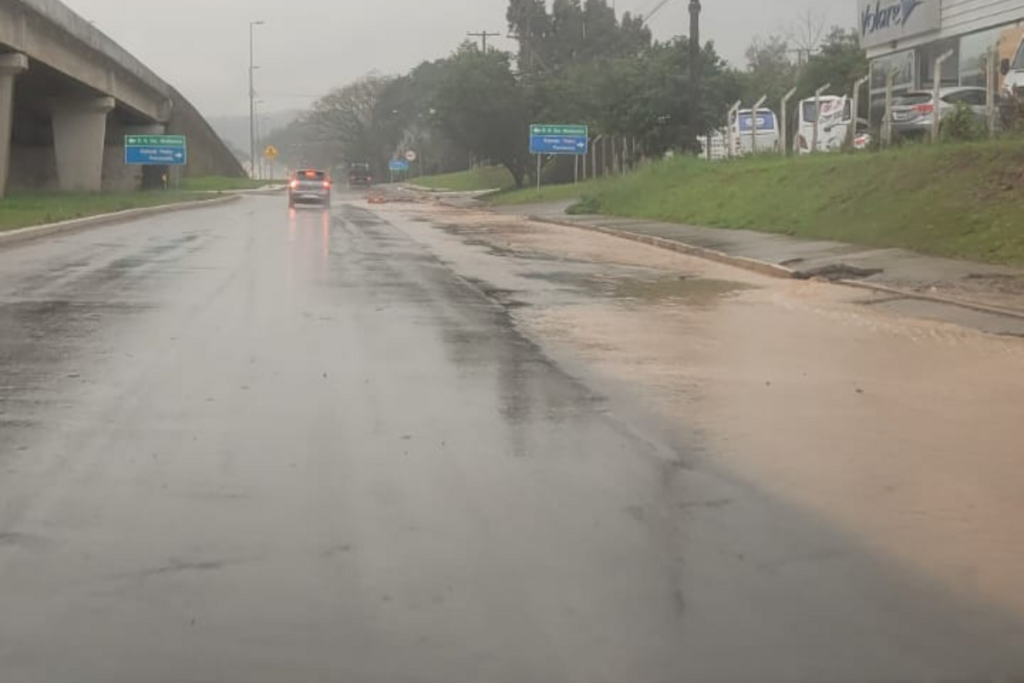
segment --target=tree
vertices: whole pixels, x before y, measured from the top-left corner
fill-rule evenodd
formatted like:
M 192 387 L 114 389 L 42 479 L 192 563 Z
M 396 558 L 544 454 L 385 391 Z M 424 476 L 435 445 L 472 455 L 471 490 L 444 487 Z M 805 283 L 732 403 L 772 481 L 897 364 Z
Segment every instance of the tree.
M 385 121 L 381 115 L 379 100 L 390 82 L 387 77 L 369 76 L 347 86 L 332 91 L 315 102 L 304 123 L 320 148 L 319 155 L 329 157 L 332 165 L 345 161 L 363 161 L 372 163 L 378 173 L 390 152 L 388 140 L 380 134 Z
M 555 74 L 569 65 L 596 60 L 639 54 L 651 46 L 651 33 L 642 17 L 624 13 L 620 22 L 616 16 L 615 9 L 603 0 L 553 0 L 550 15 L 543 0 L 510 0 L 506 16 L 510 29 L 519 42 L 518 66 L 521 73 L 530 76 Z
M 822 12 L 809 8 L 793 21 L 785 32 L 785 39 L 797 56 L 797 66 L 801 67 L 809 60 L 810 56 L 818 52 L 826 33 L 826 21 Z
M 510 56 L 499 51 L 482 52 L 471 44 L 465 44 L 445 62 L 434 100 L 437 124 L 448 138 L 461 141 L 475 156 L 503 165 L 508 169 L 518 186 L 524 185 L 529 156 L 527 143 L 529 120 L 527 95 L 513 73 Z
M 579 0 L 554 0 L 551 13 L 549 39 L 544 42 L 550 44 L 548 57 L 550 62 L 560 66 L 570 64 L 578 58 L 585 45 L 587 32 L 585 16 Z
M 817 54 L 812 55 L 800 75 L 800 93 L 802 97 L 810 96 L 816 88 L 831 82 L 832 92 L 851 93 L 855 82 L 868 73 L 868 63 L 865 52 L 861 47 L 857 31 L 835 27 L 829 32 Z
M 797 81 L 797 66 L 792 62 L 789 44 L 783 37 L 773 35 L 766 38 L 756 37 L 746 51 L 747 67 L 742 97 L 743 101 L 752 105 L 761 95 L 767 95 L 769 102 L 775 104 Z
M 416 169 L 431 173 L 439 173 L 460 169 L 466 156 L 465 150 L 448 138 L 438 126 L 434 103 L 447 66 L 447 60 L 423 62 L 406 75 L 393 79 L 381 94 L 377 107 L 379 113 L 378 118 L 386 122 L 381 131 L 382 136 L 392 144 L 392 155 L 396 156 L 411 149 L 420 154 Z
M 687 37 L 681 37 L 669 42 L 655 45 L 644 59 L 641 103 L 647 112 L 642 134 L 650 153 L 659 154 L 669 149 L 692 151 L 696 146 L 696 138 L 721 125 L 729 105 L 740 96 L 741 83 L 709 42 L 701 49 L 702 73 L 699 106 L 695 114 L 690 102 L 689 71 L 689 41 Z
M 530 74 L 546 69 L 546 39 L 551 34 L 550 20 L 544 0 L 510 0 L 506 15 L 509 29 L 519 44 L 518 66 L 520 73 Z

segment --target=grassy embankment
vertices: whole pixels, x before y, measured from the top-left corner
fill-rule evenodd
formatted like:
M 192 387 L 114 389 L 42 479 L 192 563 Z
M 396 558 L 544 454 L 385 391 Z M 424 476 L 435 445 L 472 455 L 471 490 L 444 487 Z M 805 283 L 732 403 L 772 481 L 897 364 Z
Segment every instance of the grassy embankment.
M 448 174 L 421 177 L 410 180 L 410 184 L 432 189 L 464 192 L 491 190 L 502 190 L 512 187 L 514 183 L 511 175 L 504 167 L 482 167 L 466 171 Z
M 42 193 L 12 193 L 0 202 L 0 231 L 56 222 L 132 209 L 182 202 L 215 198 L 215 194 L 187 192 L 154 192 L 128 193 L 78 193 L 64 194 Z
M 490 198 L 495 203 L 511 204 L 581 197 L 580 211 L 728 228 L 743 228 L 815 239 L 830 239 L 880 247 L 902 247 L 929 254 L 1024 266 L 1024 140 L 1002 140 L 993 142 L 932 146 L 912 146 L 877 154 L 837 154 L 789 159 L 766 157 L 715 164 L 684 158 L 653 164 L 625 177 L 547 188 L 539 196 L 535 189 L 508 191 Z
M 112 193 L 63 193 L 41 192 L 13 192 L 0 202 L 0 231 L 13 229 L 127 210 L 181 202 L 215 198 L 216 193 L 260 188 L 280 181 L 256 180 L 244 178 L 210 176 L 183 178 L 179 191 L 155 191 Z

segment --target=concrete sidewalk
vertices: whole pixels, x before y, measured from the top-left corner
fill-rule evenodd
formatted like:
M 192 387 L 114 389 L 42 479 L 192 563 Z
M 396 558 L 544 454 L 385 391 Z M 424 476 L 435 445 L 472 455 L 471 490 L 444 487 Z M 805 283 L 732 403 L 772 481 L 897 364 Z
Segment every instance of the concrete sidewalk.
M 902 249 L 868 247 L 833 241 L 799 239 L 783 235 L 736 229 L 721 229 L 598 215 L 575 216 L 564 213 L 573 202 L 564 201 L 541 204 L 495 207 L 498 212 L 613 232 L 676 242 L 732 257 L 770 264 L 784 272 L 788 269 L 794 277 L 816 277 L 882 288 L 1016 314 L 1024 317 L 1024 270 L 924 255 Z

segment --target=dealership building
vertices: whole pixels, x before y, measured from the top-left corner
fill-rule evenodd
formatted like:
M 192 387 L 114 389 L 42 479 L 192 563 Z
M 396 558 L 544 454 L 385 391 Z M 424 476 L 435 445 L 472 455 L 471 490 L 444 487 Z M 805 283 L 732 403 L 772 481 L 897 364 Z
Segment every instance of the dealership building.
M 1006 75 L 1000 75 L 1000 86 L 1010 90 L 1019 84 L 1024 89 L 1024 51 L 1020 48 L 1024 35 L 1024 0 L 858 0 L 858 23 L 861 39 L 871 65 L 870 83 L 872 119 L 876 120 L 882 110 L 888 73 L 894 72 L 894 89 L 896 93 L 933 86 L 934 61 L 948 50 L 954 54 L 942 64 L 941 80 L 943 86 L 986 86 L 986 57 L 993 48 L 998 51 L 998 61 Z

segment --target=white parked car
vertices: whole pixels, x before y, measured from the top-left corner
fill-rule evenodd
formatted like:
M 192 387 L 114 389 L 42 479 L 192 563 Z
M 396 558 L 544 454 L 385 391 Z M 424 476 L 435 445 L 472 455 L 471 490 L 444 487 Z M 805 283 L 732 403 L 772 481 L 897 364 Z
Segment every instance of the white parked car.
M 896 135 L 907 137 L 930 135 L 936 106 L 932 90 L 910 91 L 895 99 L 892 108 L 892 128 Z M 966 106 L 977 126 L 984 128 L 987 124 L 987 92 L 983 87 L 941 87 L 939 94 L 938 108 L 940 122 L 957 110 L 957 106 Z

